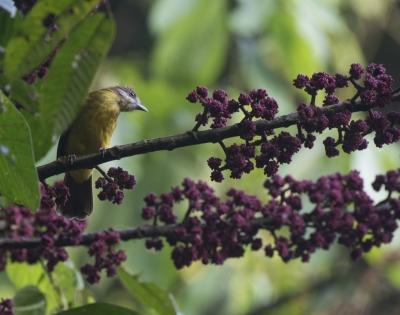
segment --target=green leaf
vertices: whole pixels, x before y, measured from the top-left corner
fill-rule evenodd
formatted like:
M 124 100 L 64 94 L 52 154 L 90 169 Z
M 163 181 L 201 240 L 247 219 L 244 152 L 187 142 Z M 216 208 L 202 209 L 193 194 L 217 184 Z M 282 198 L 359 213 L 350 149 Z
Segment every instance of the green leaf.
M 115 25 L 110 15 L 104 12 L 99 12 L 83 20 L 70 34 L 68 39 L 54 59 L 48 73 L 47 77 L 43 81 L 39 93 L 40 97 L 40 114 L 34 116 L 27 114 L 26 116 L 29 123 L 32 126 L 35 149 L 35 155 L 37 160 L 44 155 L 56 139 L 69 125 L 75 117 L 82 104 L 97 70 L 101 62 L 110 48 L 115 32 Z
M 24 80 L 20 78 L 15 80 L 11 82 L 7 79 L 0 73 L 0 87 L 3 91 L 7 91 L 9 100 L 16 105 L 17 108 L 22 108 L 28 111 L 32 115 L 37 113 L 39 109 L 39 95 L 36 86 L 27 84 Z
M 41 315 L 45 314 L 46 308 L 46 301 L 45 297 L 41 291 L 37 288 L 33 286 L 28 286 L 19 290 L 14 297 L 13 302 L 14 300 L 14 310 L 16 315 Z
M 102 303 L 95 303 L 72 309 L 55 314 L 58 315 L 139 315 L 139 314 L 129 309 L 119 306 L 110 304 Z
M 49 276 L 42 265 L 38 263 L 33 265 L 29 265 L 25 263 L 8 263 L 6 269 L 7 275 L 12 284 L 18 289 L 31 285 L 37 287 L 44 293 L 46 298 L 48 311 L 54 311 L 65 305 L 76 305 L 75 301 L 79 296 L 83 288 L 83 283 L 80 275 L 72 265 L 73 264 L 66 262 L 68 263 L 59 263 L 51 274 L 52 279 L 51 282 Z
M 30 85 L 26 83 L 23 79 L 20 78 L 15 80 L 9 84 L 10 88 L 10 98 L 13 102 L 17 104 L 29 112 L 29 113 L 34 114 L 38 112 L 39 108 L 39 95 L 35 85 Z
M 59 263 L 55 268 L 51 275 L 55 284 L 62 290 L 62 298 L 71 305 L 76 305 L 75 300 L 84 288 L 84 283 L 81 275 L 79 271 L 73 266 L 72 262 L 68 262 L 64 263 Z
M 146 283 L 140 282 L 137 276 L 131 274 L 123 268 L 118 268 L 118 276 L 121 281 L 134 298 L 145 306 L 152 309 L 157 312 L 158 315 L 173 315 L 177 314 L 174 306 L 170 296 L 167 292 L 152 283 Z
M 312 48 L 312 44 L 302 33 L 296 20 L 292 8 L 289 4 L 282 2 L 277 7 L 268 21 L 267 35 L 269 40 L 268 49 L 272 52 L 265 58 L 273 59 L 275 63 L 275 67 L 283 69 L 286 76 L 290 81 L 299 73 L 309 73 L 315 71 L 320 65 Z
M 38 178 L 34 162 L 31 137 L 29 128 L 23 117 L 6 96 L 0 90 L 0 194 L 6 198 L 8 202 L 21 204 L 26 206 L 35 211 L 39 202 L 39 191 Z
M 9 13 L 5 11 L 0 9 L 0 64 L 0 69 L 2 69 L 5 55 L 6 47 L 9 40 L 12 37 L 14 30 L 18 25 L 21 22 L 22 18 L 20 14 L 19 14 L 15 16 L 10 15 Z
M 115 26 L 113 21 L 110 16 L 102 12 L 87 18 L 79 26 L 70 36 L 68 41 L 58 56 L 56 57 L 45 82 L 42 87 L 41 93 L 43 96 L 42 105 L 47 114 L 52 108 L 59 109 L 58 111 L 54 110 L 51 114 L 57 114 L 55 128 L 57 132 L 62 132 L 71 123 L 80 107 L 86 95 L 97 69 L 110 47 L 115 34 Z M 54 104 L 60 104 L 55 107 Z
M 29 265 L 25 263 L 13 263 L 9 262 L 11 263 L 7 263 L 6 268 L 7 275 L 9 279 L 16 288 L 19 289 L 29 285 L 38 285 L 40 280 L 44 275 L 42 266 L 39 264 Z
M 228 41 L 227 14 L 226 1 L 205 0 L 201 0 L 185 15 L 177 20 L 169 29 L 160 34 L 153 58 L 153 70 L 156 75 L 168 81 L 175 81 L 182 82 L 189 85 L 201 83 L 205 85 L 211 84 L 217 78 L 225 64 Z
M 29 73 L 46 59 L 49 54 L 59 45 L 60 41 L 67 37 L 77 24 L 91 12 L 98 4 L 99 0 L 88 0 L 84 1 L 78 0 L 42 0 L 35 5 L 22 22 L 18 28 L 15 35 L 9 42 L 6 48 L 6 53 L 4 65 L 6 76 L 10 79 L 15 79 L 23 76 Z M 58 28 L 55 32 L 45 26 L 43 21 L 51 14 L 55 16 L 55 22 Z

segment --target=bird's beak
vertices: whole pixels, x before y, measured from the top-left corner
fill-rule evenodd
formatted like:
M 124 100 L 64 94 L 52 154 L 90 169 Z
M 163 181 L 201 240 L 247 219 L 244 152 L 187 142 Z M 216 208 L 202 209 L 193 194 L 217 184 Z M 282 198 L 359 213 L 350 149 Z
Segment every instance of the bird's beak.
M 139 110 L 141 110 L 146 112 L 150 111 L 140 102 L 142 101 L 138 98 L 136 98 L 136 101 L 134 105 L 134 109 Z

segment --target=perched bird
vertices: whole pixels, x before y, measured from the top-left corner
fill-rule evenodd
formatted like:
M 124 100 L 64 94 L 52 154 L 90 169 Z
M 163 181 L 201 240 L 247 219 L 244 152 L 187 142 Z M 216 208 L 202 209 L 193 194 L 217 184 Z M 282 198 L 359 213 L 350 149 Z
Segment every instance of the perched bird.
M 112 135 L 117 123 L 117 119 L 120 113 L 136 110 L 148 111 L 132 89 L 126 87 L 116 86 L 91 92 L 88 97 L 85 104 L 69 128 L 60 137 L 57 150 L 57 158 L 71 156 L 79 156 L 97 152 L 109 146 Z M 93 203 L 92 194 L 92 169 L 79 169 L 65 173 L 64 182 L 69 189 L 70 196 L 65 205 L 61 208 L 61 212 L 65 215 L 71 217 L 84 218 L 92 212 Z

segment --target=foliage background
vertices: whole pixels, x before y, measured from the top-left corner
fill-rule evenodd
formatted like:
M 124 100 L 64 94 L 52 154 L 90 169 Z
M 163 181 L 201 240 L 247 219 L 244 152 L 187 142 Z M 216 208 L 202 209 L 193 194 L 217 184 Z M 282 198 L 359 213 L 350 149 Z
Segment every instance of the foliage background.
M 344 72 L 352 62 L 366 63 L 373 62 L 384 63 L 392 74 L 399 80 L 400 16 L 400 4 L 393 0 L 378 1 L 372 0 L 301 0 L 152 0 L 110 0 L 117 25 L 116 37 L 109 55 L 100 68 L 93 89 L 119 84 L 132 85 L 151 112 L 127 114 L 121 116 L 112 144 L 123 144 L 142 139 L 175 134 L 191 129 L 198 108 L 185 101 L 186 93 L 197 85 L 225 88 L 235 95 L 240 91 L 263 86 L 280 102 L 280 113 L 290 113 L 304 96 L 291 87 L 291 80 L 299 73 L 309 74 L 316 71 Z M 142 241 L 129 242 L 123 245 L 128 255 L 127 267 L 146 281 L 151 281 L 171 292 L 182 314 L 200 315 L 211 314 L 378 314 L 396 314 L 400 301 L 399 237 L 391 245 L 372 252 L 357 263 L 351 262 L 347 253 L 339 247 L 314 255 L 310 263 L 291 262 L 286 264 L 277 259 L 268 259 L 261 253 L 248 252 L 244 259 L 228 261 L 224 266 L 204 266 L 198 263 L 179 272 L 174 268 L 167 249 L 160 253 L 147 252 Z M 90 231 L 113 226 L 117 228 L 139 225 L 143 196 L 152 191 L 160 193 L 179 183 L 186 176 L 198 179 L 208 179 L 209 171 L 205 162 L 208 157 L 219 152 L 218 146 L 204 145 L 168 152 L 159 152 L 122 160 L 116 163 L 136 174 L 138 184 L 121 207 L 98 202 L 91 217 Z M 345 172 L 354 168 L 359 169 L 368 185 L 378 172 L 398 167 L 399 148 L 397 144 L 378 151 L 373 145 L 364 151 L 331 159 L 325 158 L 322 144 L 317 142 L 316 148 L 311 151 L 301 151 L 290 166 L 282 167 L 279 172 L 301 178 L 312 179 L 336 171 Z M 137 306 L 117 279 L 107 279 L 96 285 L 87 287 L 96 300 L 133 307 Z M 262 185 L 264 177 L 261 172 L 255 172 L 239 181 L 228 180 L 214 187 L 222 193 L 229 187 L 234 186 L 266 198 Z M 11 296 L 15 289 L 5 275 L 0 275 L 0 296 Z M 75 248 L 72 252 L 73 260 L 77 263 L 85 261 L 83 251 Z M 55 152 L 54 148 L 37 165 L 54 160 Z

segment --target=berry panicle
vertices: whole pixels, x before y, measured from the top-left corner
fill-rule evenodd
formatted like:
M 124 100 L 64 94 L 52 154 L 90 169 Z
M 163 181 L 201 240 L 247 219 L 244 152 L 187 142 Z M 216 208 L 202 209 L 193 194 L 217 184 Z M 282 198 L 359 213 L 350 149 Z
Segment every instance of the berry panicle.
M 98 178 L 95 183 L 96 188 L 101 190 L 98 194 L 98 198 L 103 201 L 104 200 L 108 200 L 115 204 L 121 204 L 124 198 L 124 194 L 123 190 L 128 189 L 133 189 L 136 184 L 136 180 L 134 176 L 130 174 L 126 171 L 119 167 L 113 167 L 108 170 L 107 174 L 104 173 L 103 176 Z
M 342 74 L 331 75 L 324 72 L 318 72 L 308 76 L 301 74 L 294 79 L 293 84 L 296 88 L 301 89 L 311 96 L 310 101 L 301 103 L 297 106 L 297 133 L 292 134 L 284 130 L 277 131 L 272 127 L 268 129 L 257 123 L 260 119 L 273 122 L 278 112 L 278 103 L 263 89 L 252 90 L 248 93 L 241 93 L 237 99 L 230 99 L 226 91 L 216 90 L 211 93 L 204 87 L 198 87 L 188 94 L 187 100 L 192 103 L 198 103 L 203 107 L 203 111 L 196 116 L 196 125 L 194 130 L 211 122 L 211 128 L 218 128 L 225 127 L 234 114 L 241 116 L 240 122 L 236 125 L 239 131 L 240 141 L 228 146 L 219 141 L 225 155 L 223 159 L 219 157 L 212 157 L 208 159 L 207 163 L 211 170 L 211 180 L 221 182 L 224 178 L 224 172 L 229 171 L 229 177 L 238 179 L 257 168 L 262 169 L 267 176 L 272 176 L 277 173 L 280 165 L 291 163 L 293 157 L 303 146 L 309 149 L 313 148 L 317 133 L 321 134 L 329 129 L 337 130 L 337 138 L 327 137 L 323 140 L 327 157 L 333 157 L 340 154 L 340 148 L 346 153 L 366 149 L 369 143 L 366 136 L 372 133 L 374 142 L 377 147 L 397 142 L 400 138 L 400 114 L 396 112 L 385 113 L 374 109 L 383 107 L 392 101 L 394 91 L 393 87 L 394 79 L 387 73 L 383 65 L 372 63 L 365 68 L 358 64 L 351 64 L 348 75 Z M 350 86 L 355 89 L 355 94 L 350 100 L 346 100 L 341 103 L 336 95 L 336 90 Z M 364 108 L 368 113 L 367 117 L 360 119 L 352 119 L 352 108 L 356 103 Z M 316 95 L 321 92 L 325 92 L 325 98 L 320 107 L 316 103 Z M 279 123 L 276 127 L 283 127 Z
M 397 221 L 400 217 L 400 171 L 391 171 L 384 175 L 378 176 L 373 184 L 374 189 L 386 188 L 388 196 L 385 203 L 374 203 L 365 191 L 363 181 L 357 170 L 344 175 L 338 173 L 322 177 L 315 181 L 297 180 L 290 176 L 274 175 L 265 182 L 264 186 L 271 198 L 266 204 L 258 198 L 236 189 L 229 189 L 224 200 L 219 198 L 211 187 L 204 182 L 185 179 L 180 187 L 173 187 L 170 192 L 159 195 L 150 194 L 144 199 L 146 205 L 142 211 L 142 219 L 150 221 L 157 227 L 170 226 L 172 230 L 164 239 L 172 248 L 172 258 L 177 268 L 189 266 L 197 260 L 205 264 L 222 264 L 227 258 L 235 258 L 243 256 L 247 247 L 253 250 L 263 250 L 266 256 L 271 257 L 276 254 L 285 262 L 294 259 L 308 261 L 311 255 L 319 249 L 327 250 L 336 242 L 349 248 L 351 257 L 355 259 L 373 247 L 378 247 L 391 241 L 398 226 Z M 183 219 L 178 221 L 173 208 L 183 201 L 190 205 Z M 164 241 L 159 237 L 153 237 L 146 242 L 146 248 L 158 250 L 163 249 Z M 270 232 L 271 238 L 263 238 L 260 234 L 261 229 Z M 304 204 L 305 197 L 311 205 L 305 209 Z

